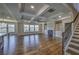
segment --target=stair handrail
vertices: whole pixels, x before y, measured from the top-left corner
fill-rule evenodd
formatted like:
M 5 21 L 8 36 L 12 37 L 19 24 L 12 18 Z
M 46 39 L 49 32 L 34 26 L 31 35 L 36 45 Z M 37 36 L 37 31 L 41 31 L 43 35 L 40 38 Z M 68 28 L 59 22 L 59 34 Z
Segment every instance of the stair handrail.
M 77 14 L 73 21 L 69 23 L 74 23 L 74 28 L 75 26 L 76 25 L 78 20 L 76 20 L 79 14 L 78 12 Z M 69 26 L 66 28 L 66 31 L 69 27 Z
M 73 30 L 70 35 L 69 40 L 68 44 L 67 42 L 65 49 L 64 47 L 64 50 L 68 47 L 69 43 L 71 40 L 73 33 L 75 30 L 76 26 L 78 23 L 78 19 L 77 19 L 79 15 L 79 13 L 77 13 L 73 21 L 69 23 L 72 24 L 73 24 Z M 62 39 L 66 38 L 64 37 L 69 33 L 64 33 L 67 32 L 70 27 L 71 26 L 67 26 L 66 30 L 64 30 L 66 31 L 62 33 L 64 34 L 62 34 L 64 38 Z M 64 40 L 63 42 L 64 45 Z
M 75 29 L 77 24 L 78 24 L 79 20 L 77 19 L 79 15 L 79 12 L 75 18 L 72 23 L 73 23 L 73 33 Z

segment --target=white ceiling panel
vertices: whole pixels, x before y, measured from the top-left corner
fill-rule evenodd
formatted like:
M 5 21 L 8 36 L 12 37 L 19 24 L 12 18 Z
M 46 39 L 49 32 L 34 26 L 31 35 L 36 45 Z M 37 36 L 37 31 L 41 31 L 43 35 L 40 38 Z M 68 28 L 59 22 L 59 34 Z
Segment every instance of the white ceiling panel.
M 71 12 L 62 4 L 60 3 L 24 3 L 26 4 L 18 3 L 5 3 L 7 4 L 3 3 L 5 4 L 0 4 L 0 17 L 5 16 L 5 18 L 9 16 L 9 17 L 14 18 L 17 20 L 21 19 L 20 20 L 22 19 L 27 20 L 31 20 L 32 17 L 36 16 L 35 19 L 32 21 L 39 21 L 37 22 L 42 21 L 49 21 L 47 20 L 45 19 L 48 18 L 52 16 L 54 16 L 51 18 L 57 19 L 59 15 L 55 16 L 55 15 L 61 13 L 59 14 L 63 17 L 64 14 L 66 17 L 67 13 Z M 46 5 L 49 5 L 49 7 L 45 10 L 38 16 L 35 15 L 37 15 L 39 11 L 42 12 L 39 10 L 42 10 L 40 9 Z M 33 8 L 30 7 L 33 6 Z M 63 15 L 60 14 L 63 13 Z M 51 9 L 51 10 L 50 11 L 50 9 Z

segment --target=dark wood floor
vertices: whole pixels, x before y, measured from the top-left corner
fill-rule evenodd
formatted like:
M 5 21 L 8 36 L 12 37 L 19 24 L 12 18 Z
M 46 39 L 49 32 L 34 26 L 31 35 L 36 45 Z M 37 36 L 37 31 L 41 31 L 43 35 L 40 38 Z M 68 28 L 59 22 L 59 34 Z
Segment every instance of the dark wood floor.
M 61 55 L 62 53 L 62 43 L 61 39 L 54 39 L 48 38 L 44 35 L 30 35 L 22 36 L 10 35 L 9 37 L 7 36 L 4 37 L 4 46 L 3 51 L 4 53 L 2 54 L 7 55 Z

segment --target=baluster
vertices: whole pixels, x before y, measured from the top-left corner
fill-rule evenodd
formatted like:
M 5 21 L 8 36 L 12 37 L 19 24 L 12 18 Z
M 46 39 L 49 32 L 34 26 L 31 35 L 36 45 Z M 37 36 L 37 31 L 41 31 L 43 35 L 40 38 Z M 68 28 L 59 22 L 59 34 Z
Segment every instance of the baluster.
M 0 38 L 0 53 L 2 56 L 3 52 L 3 46 L 4 42 L 3 37 L 2 35 Z

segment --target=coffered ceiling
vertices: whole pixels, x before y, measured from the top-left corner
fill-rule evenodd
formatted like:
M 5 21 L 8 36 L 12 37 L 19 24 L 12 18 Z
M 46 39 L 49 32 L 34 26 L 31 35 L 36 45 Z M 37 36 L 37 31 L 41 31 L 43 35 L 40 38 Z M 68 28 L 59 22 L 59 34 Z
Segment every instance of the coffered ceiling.
M 56 3 L 5 3 L 7 4 L 3 3 L 5 4 L 0 4 L 0 18 L 5 18 L 12 19 L 16 19 L 18 22 L 18 20 L 22 20 L 31 21 L 29 22 L 34 21 L 41 22 L 48 21 L 50 21 L 46 19 L 49 18 L 52 16 L 53 16 L 52 19 L 57 19 L 59 15 L 60 16 L 63 17 L 69 15 L 67 14 L 71 11 L 70 10 L 66 8 L 63 4 L 59 3 L 58 4 Z

